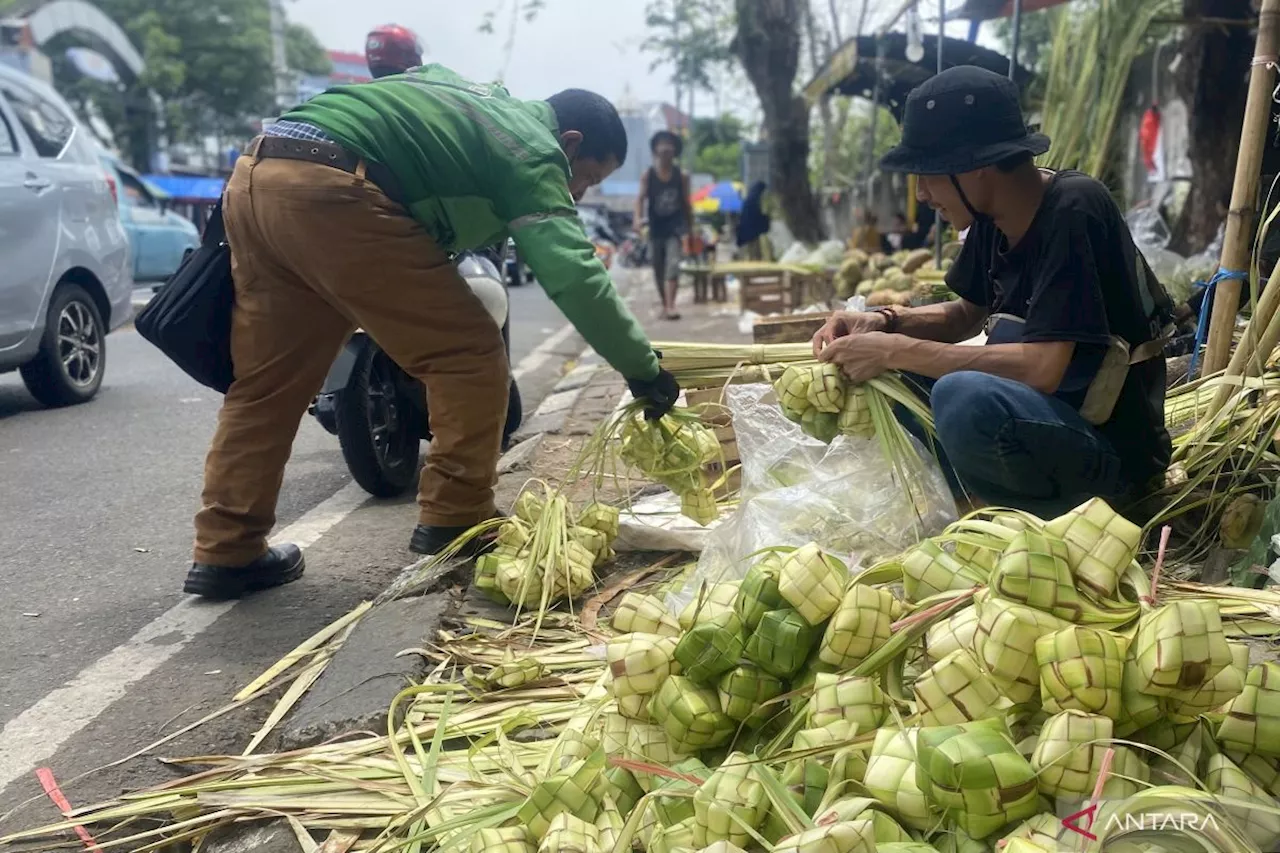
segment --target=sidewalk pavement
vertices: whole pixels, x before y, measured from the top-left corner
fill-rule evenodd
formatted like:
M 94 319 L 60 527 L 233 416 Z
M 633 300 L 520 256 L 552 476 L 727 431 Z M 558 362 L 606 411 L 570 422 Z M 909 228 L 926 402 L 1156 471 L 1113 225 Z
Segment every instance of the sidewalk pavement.
M 402 649 L 423 646 L 462 615 L 481 613 L 491 619 L 511 618 L 507 611 L 469 600 L 470 562 L 444 567 L 430 578 L 421 578 L 420 563 L 407 567 L 383 595 L 384 601 L 367 614 L 321 676 L 276 731 L 274 747 L 286 750 L 312 745 L 352 731 L 385 729 L 387 711 L 394 696 L 409 681 L 425 676 L 425 663 L 419 655 L 395 656 Z M 557 486 L 601 421 L 616 408 L 626 391 L 625 383 L 590 350 L 566 365 L 562 379 L 525 422 L 499 466 L 498 506 L 508 507 L 530 479 L 541 479 Z M 729 343 L 750 341 L 738 328 L 739 315 L 736 303 L 693 305 L 691 288 L 679 304 L 682 320 L 662 320 L 652 281 L 632 280 L 633 309 L 652 340 Z M 571 500 L 581 501 L 590 494 L 590 484 L 582 482 L 569 489 Z M 649 276 L 647 271 L 621 270 L 615 276 Z

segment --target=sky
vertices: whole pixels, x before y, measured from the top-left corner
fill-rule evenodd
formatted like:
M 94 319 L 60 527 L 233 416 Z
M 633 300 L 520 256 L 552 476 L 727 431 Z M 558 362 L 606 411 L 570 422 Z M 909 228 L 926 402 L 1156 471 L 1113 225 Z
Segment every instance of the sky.
M 499 0 L 372 0 L 292 0 L 285 5 L 289 19 L 308 25 L 328 49 L 362 52 L 365 34 L 375 26 L 393 22 L 414 29 L 427 50 L 426 60 L 441 63 L 470 78 L 489 81 L 502 76 L 513 95 L 527 99 L 544 98 L 567 87 L 589 88 L 616 101 L 628 86 L 639 101 L 671 100 L 673 91 L 666 71 L 650 71 L 652 56 L 641 52 L 640 45 L 645 36 L 645 0 L 550 0 L 534 22 L 518 21 L 507 72 L 502 75 L 510 14 L 497 19 L 493 36 L 477 32 L 486 10 L 499 6 Z
M 286 0 L 286 12 L 290 19 L 308 25 L 327 49 L 362 52 L 366 33 L 380 24 L 399 23 L 415 31 L 426 48 L 426 61 L 442 63 L 469 78 L 485 81 L 502 78 L 514 96 L 526 99 L 544 98 L 564 88 L 589 88 L 617 102 L 627 90 L 639 101 L 673 101 L 674 92 L 666 67 L 651 68 L 655 56 L 640 49 L 646 36 L 645 17 L 646 0 L 549 0 L 534 22 L 518 21 L 508 63 L 505 58 L 512 0 L 294 0 Z M 735 64 L 721 82 L 719 107 L 751 121 L 757 115 L 758 103 L 743 73 Z M 872 5 L 867 21 L 872 27 L 901 6 L 900 0 L 865 0 Z M 495 20 L 495 34 L 487 35 L 477 32 L 487 10 L 504 7 L 508 11 Z M 700 116 L 716 111 L 710 93 L 703 93 L 694 108 Z M 936 14 L 927 0 L 921 4 L 927 28 L 936 27 Z M 968 25 L 955 21 L 948 26 L 948 35 L 963 37 Z M 852 19 L 856 0 L 842 2 Z

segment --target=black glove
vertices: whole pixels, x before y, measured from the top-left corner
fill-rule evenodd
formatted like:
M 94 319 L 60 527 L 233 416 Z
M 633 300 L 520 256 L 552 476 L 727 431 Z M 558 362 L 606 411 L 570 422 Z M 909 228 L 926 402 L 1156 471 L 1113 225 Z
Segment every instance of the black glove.
M 628 379 L 628 386 L 633 396 L 639 400 L 646 400 L 648 404 L 645 409 L 645 417 L 649 420 L 658 420 L 673 408 L 680 394 L 680 387 L 674 376 L 667 370 L 661 369 L 653 379 L 648 380 Z

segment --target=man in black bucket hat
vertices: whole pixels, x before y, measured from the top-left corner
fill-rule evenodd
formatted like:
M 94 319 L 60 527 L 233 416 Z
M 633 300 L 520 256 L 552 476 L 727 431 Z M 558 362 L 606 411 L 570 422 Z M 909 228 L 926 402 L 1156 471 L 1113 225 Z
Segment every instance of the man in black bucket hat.
M 946 282 L 960 299 L 938 305 L 835 314 L 814 337 L 815 355 L 840 365 L 853 381 L 863 381 L 891 368 L 917 376 L 928 393 L 952 486 L 978 502 L 1011 506 L 1051 518 L 1097 495 L 1123 509 L 1161 476 L 1170 458 L 1170 439 L 1164 425 L 1165 364 L 1161 350 L 1171 308 L 1167 295 L 1136 248 L 1122 214 L 1103 184 L 1080 172 L 1038 170 L 1032 158 L 1048 150 L 1050 139 L 1026 129 L 1014 83 L 977 67 L 961 66 L 940 73 L 912 92 L 905 106 L 902 143 L 882 158 L 883 170 L 918 174 L 917 197 L 968 235 Z M 986 330 L 986 346 L 957 345 Z

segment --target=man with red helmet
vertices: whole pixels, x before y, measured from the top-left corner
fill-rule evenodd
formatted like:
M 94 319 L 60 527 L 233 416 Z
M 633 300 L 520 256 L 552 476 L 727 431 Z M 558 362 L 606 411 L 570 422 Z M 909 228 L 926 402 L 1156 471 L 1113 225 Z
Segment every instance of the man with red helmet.
M 411 68 L 422 64 L 423 52 L 417 36 L 408 28 L 393 24 L 389 24 L 372 29 L 366 39 L 366 59 L 372 77 L 376 79 L 402 73 Z

